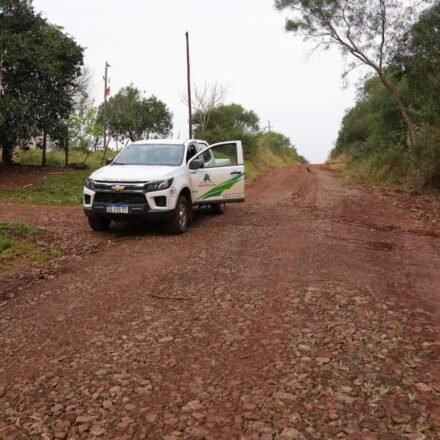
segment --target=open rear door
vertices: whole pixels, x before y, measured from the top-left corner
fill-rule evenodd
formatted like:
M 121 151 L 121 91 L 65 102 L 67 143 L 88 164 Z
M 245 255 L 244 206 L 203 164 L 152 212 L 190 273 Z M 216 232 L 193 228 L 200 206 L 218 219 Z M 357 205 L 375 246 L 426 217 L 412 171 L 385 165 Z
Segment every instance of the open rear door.
M 202 165 L 200 159 L 203 159 L 203 167 L 196 169 L 190 169 L 193 203 L 198 204 L 237 202 L 243 202 L 245 197 L 244 194 L 244 166 L 242 146 L 241 141 L 231 141 L 214 144 L 210 146 L 192 158 L 188 165 L 195 161 Z

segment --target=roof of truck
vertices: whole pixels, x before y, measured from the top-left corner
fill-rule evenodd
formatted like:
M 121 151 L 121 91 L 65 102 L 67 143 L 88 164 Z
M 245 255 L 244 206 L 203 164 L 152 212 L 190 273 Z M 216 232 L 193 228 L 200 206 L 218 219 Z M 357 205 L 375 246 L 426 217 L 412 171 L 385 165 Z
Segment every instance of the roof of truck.
M 202 140 L 196 139 L 188 139 L 184 140 L 180 139 L 150 139 L 146 140 L 142 140 L 130 143 L 129 145 L 143 145 L 147 144 L 164 145 L 170 144 L 177 145 L 182 145 L 192 141 L 205 143 L 207 142 Z

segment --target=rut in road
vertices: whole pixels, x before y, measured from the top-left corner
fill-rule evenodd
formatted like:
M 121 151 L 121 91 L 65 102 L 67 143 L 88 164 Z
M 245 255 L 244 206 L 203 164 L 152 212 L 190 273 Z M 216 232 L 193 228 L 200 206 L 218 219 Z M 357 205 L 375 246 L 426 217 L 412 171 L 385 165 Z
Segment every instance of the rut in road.
M 112 245 L 61 268 L 52 279 L 44 279 L 30 286 L 17 284 L 21 291 L 0 313 L 0 438 L 109 438 L 194 439 L 349 438 L 354 439 L 437 438 L 440 427 L 438 314 L 439 308 L 439 229 L 430 229 L 389 203 L 393 199 L 345 182 L 317 166 L 309 174 L 304 167 L 292 167 L 271 173 L 249 186 L 246 205 L 231 206 L 223 217 L 210 217 L 200 212 L 188 234 L 174 238 L 148 228 L 135 235 L 123 229 L 102 235 L 102 240 L 114 240 Z M 79 209 L 75 211 L 75 223 L 86 228 Z M 82 232 L 85 241 L 91 232 Z

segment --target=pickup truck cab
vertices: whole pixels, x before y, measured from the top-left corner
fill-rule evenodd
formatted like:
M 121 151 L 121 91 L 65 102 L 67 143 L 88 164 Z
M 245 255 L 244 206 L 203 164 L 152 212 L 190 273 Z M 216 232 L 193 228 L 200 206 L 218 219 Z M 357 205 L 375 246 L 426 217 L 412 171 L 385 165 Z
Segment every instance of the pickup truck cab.
M 187 230 L 189 221 L 192 217 L 192 207 L 208 205 L 214 214 L 223 214 L 225 203 L 244 202 L 244 161 L 241 141 L 233 141 L 217 143 L 209 146 L 204 140 L 168 140 L 149 140 L 134 142 L 127 146 L 106 166 L 92 173 L 86 181 L 83 194 L 83 205 L 90 227 L 97 232 L 108 229 L 112 220 L 119 221 L 135 218 L 155 219 L 165 222 L 172 233 L 182 233 Z

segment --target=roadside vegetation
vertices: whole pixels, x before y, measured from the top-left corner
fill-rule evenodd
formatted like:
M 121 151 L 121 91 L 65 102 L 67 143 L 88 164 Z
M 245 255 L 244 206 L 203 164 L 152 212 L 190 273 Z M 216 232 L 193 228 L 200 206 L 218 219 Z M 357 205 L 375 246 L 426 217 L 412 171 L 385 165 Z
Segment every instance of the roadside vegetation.
M 90 173 L 90 170 L 69 170 L 52 175 L 47 175 L 41 178 L 41 181 L 34 184 L 32 186 L 0 189 L 0 201 L 5 202 L 13 202 L 37 204 L 57 205 L 74 204 L 80 204 L 82 201 L 82 191 L 85 180 Z
M 438 74 L 440 70 L 440 4 L 436 4 L 425 11 L 409 31 L 405 33 L 394 50 L 387 72 L 394 86 L 409 110 L 410 115 L 415 125 L 415 143 L 410 142 L 407 128 L 395 103 L 377 76 L 367 78 L 359 88 L 356 105 L 346 112 L 335 147 L 331 153 L 331 159 L 343 159 L 345 173 L 356 178 L 365 179 L 371 182 L 410 189 L 421 189 L 438 191 L 440 187 L 440 78 Z
M 331 153 L 331 159 L 345 163 L 350 174 L 376 182 L 419 188 L 440 188 L 440 3 L 427 0 L 410 0 L 354 2 L 348 0 L 326 1 L 292 0 L 274 0 L 278 9 L 288 11 L 286 30 L 313 41 L 317 48 L 327 49 L 331 47 L 339 48 L 346 61 L 345 77 L 354 69 L 363 68 L 367 73 L 359 89 L 356 105 L 348 111 L 344 119 L 335 148 Z
M 92 74 L 83 63 L 84 49 L 59 27 L 49 22 L 35 8 L 30 0 L 9 0 L 0 3 L 0 138 L 1 166 L 22 166 L 20 173 L 37 166 L 60 168 L 59 174 L 51 169 L 38 181 L 18 188 L 0 188 L 0 200 L 45 204 L 75 204 L 81 202 L 83 182 L 89 173 L 100 167 L 106 157 L 111 156 L 128 143 L 143 139 L 172 137 L 172 114 L 165 103 L 152 94 L 148 96 L 132 83 L 124 87 L 111 96 L 111 89 L 106 90 L 107 104 L 96 105 L 91 97 Z M 289 139 L 279 133 L 265 133 L 259 126 L 259 118 L 253 111 L 244 109 L 240 104 L 224 104 L 228 88 L 216 82 L 193 88 L 194 133 L 197 138 L 215 142 L 240 139 L 243 143 L 248 175 L 251 179 L 271 168 L 302 161 Z M 104 114 L 106 114 L 106 128 L 104 137 Z
M 69 168 L 63 168 L 64 156 L 63 151 L 51 151 L 47 153 L 47 165 L 56 168 L 49 173 L 42 176 L 38 182 L 20 187 L 8 188 L 0 188 L 0 201 L 39 204 L 55 205 L 78 204 L 82 203 L 82 193 L 85 180 L 92 171 L 100 167 L 103 155 L 102 151 L 94 152 L 87 156 L 87 169 L 81 170 Z M 246 137 L 245 166 L 247 182 L 253 180 L 260 175 L 274 168 L 305 161 L 290 143 L 289 139 L 278 133 L 264 133 L 257 132 Z M 42 151 L 20 151 L 15 157 L 15 162 L 23 166 L 34 167 L 41 163 Z M 75 163 L 82 164 L 85 157 L 85 152 L 80 150 L 72 150 L 70 156 Z M 115 155 L 117 152 L 110 151 L 109 156 Z
M 34 227 L 18 222 L 0 222 L 0 274 L 7 269 L 20 264 L 37 263 L 41 263 L 61 255 L 62 249 L 58 248 L 52 249 L 48 249 L 38 243 L 39 230 Z

